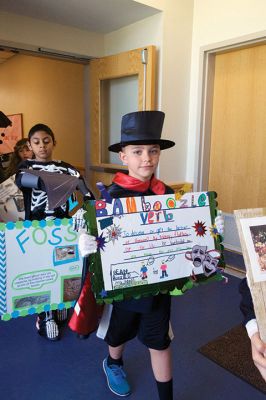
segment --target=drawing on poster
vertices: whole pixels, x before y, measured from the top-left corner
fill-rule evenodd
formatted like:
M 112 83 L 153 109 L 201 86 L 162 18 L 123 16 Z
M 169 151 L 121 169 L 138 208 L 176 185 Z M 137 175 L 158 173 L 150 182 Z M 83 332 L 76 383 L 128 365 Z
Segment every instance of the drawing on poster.
M 197 280 L 220 276 L 217 272 L 219 268 L 224 266 L 221 251 L 220 239 L 214 223 L 216 202 L 214 193 L 202 192 L 198 193 L 186 193 L 181 198 L 175 199 L 175 195 L 146 196 L 129 198 L 113 199 L 111 203 L 104 200 L 92 202 L 86 205 L 87 211 L 86 218 L 91 230 L 96 217 L 95 228 L 98 245 L 98 255 L 92 256 L 93 285 L 97 300 L 131 297 L 146 294 L 150 291 L 155 292 L 159 290 L 173 290 L 185 278 Z M 101 274 L 99 274 L 96 264 L 100 264 Z
M 63 286 L 62 284 L 63 290 L 63 301 L 65 302 L 72 301 L 78 298 L 81 286 L 81 277 L 79 276 L 77 277 L 63 277 Z
M 54 266 L 72 262 L 77 261 L 79 257 L 78 249 L 78 245 L 70 245 L 66 246 L 56 246 L 54 250 Z
M 253 276 L 254 282 L 266 281 L 266 216 L 261 216 L 263 217 L 245 218 L 240 219 L 242 230 L 248 253 L 250 259 L 250 263 Z
M 22 297 L 20 296 L 16 297 L 15 295 L 13 298 L 13 308 L 16 309 L 22 309 L 40 305 L 50 303 L 50 292 L 47 292 L 49 293 L 30 295 L 32 296 L 27 295 Z

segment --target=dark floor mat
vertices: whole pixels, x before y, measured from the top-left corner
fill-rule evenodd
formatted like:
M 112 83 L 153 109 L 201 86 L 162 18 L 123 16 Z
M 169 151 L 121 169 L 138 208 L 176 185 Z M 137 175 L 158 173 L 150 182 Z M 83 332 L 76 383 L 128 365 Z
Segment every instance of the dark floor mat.
M 203 355 L 215 362 L 219 365 L 247 382 L 266 394 L 266 384 L 258 371 L 252 362 L 250 341 L 244 328 L 241 324 L 226 332 L 221 336 L 201 347 L 198 351 Z

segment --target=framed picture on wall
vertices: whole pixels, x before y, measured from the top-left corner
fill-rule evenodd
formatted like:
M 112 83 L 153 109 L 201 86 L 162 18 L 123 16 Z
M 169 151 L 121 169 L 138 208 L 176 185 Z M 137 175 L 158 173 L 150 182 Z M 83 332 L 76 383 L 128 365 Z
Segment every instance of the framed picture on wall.
M 10 120 L 11 120 L 13 126 L 9 126 L 5 128 L 0 128 L 0 155 L 9 153 L 13 152 L 16 142 L 22 138 L 23 136 L 22 114 L 14 114 L 10 115 L 7 115 Z

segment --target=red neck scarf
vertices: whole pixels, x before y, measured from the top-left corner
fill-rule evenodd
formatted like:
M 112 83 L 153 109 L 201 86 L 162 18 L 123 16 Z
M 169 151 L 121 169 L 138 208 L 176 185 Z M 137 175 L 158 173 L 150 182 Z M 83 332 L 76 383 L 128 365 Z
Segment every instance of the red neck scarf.
M 149 181 L 147 181 L 143 182 L 136 178 L 130 176 L 124 173 L 119 172 L 115 174 L 115 176 L 112 182 L 126 189 L 138 192 L 142 192 L 144 193 L 150 189 L 153 193 L 158 195 L 165 194 L 165 186 L 163 182 L 157 179 L 156 179 L 153 175 Z

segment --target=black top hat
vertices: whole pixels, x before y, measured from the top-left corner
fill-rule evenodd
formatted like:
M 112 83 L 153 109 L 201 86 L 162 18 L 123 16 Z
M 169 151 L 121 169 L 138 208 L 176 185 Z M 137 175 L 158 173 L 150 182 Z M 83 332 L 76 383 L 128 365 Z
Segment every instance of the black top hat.
M 140 111 L 127 114 L 122 117 L 121 128 L 121 142 L 109 146 L 108 150 L 113 152 L 117 152 L 121 151 L 122 147 L 131 144 L 159 144 L 161 150 L 166 149 L 174 146 L 175 142 L 165 139 L 161 139 L 161 135 L 165 114 L 160 111 Z

